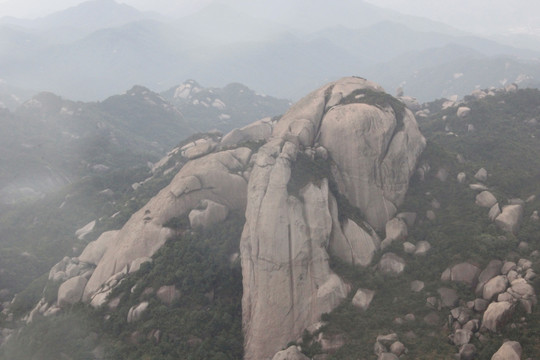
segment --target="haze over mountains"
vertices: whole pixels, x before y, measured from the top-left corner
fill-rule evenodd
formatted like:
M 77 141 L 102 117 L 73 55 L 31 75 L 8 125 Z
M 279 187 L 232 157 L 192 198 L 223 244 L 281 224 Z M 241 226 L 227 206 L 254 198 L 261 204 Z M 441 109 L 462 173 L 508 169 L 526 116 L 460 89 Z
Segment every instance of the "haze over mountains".
M 49 91 L 73 100 L 100 100 L 138 84 L 160 92 L 191 77 L 208 86 L 221 86 L 233 82 L 240 82 L 260 92 L 295 100 L 314 87 L 337 77 L 356 74 L 378 80 L 390 94 L 401 85 L 407 94 L 425 100 L 470 93 L 475 87 L 484 88 L 517 82 L 523 87 L 536 85 L 540 76 L 538 39 L 530 35 L 514 35 L 497 41 L 472 35 L 448 25 L 382 8 L 362 1 L 336 1 L 330 10 L 323 1 L 296 1 L 290 5 L 284 1 L 267 8 L 259 1 L 214 2 L 197 12 L 178 19 L 139 10 L 112 0 L 91 0 L 74 7 L 34 20 L 21 20 L 5 17 L 0 20 L 0 78 L 12 87 L 37 91 Z M 1 89 L 3 105 L 13 107 L 13 94 L 24 99 L 25 94 L 12 89 Z

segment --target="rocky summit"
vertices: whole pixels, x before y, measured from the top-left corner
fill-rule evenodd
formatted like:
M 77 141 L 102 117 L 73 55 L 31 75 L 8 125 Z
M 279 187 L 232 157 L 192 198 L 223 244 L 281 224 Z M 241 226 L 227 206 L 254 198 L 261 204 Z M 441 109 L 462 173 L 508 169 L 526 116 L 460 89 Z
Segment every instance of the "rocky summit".
M 349 262 L 369 265 L 371 255 L 379 248 L 379 240 L 373 229 L 381 229 L 395 214 L 397 208 L 402 202 L 418 158 L 425 146 L 425 141 L 418 129 L 414 116 L 396 100 L 388 95 L 376 84 L 361 78 L 344 78 L 312 92 L 292 107 L 275 126 L 271 138 L 260 149 L 256 155 L 247 190 L 246 222 L 241 242 L 241 254 L 244 292 L 242 304 L 246 359 L 269 359 L 286 343 L 299 337 L 305 328 L 318 321 L 321 315 L 333 309 L 348 295 L 349 287 L 329 268 L 328 251 L 335 251 L 336 255 Z M 305 156 L 327 155 L 332 161 L 329 173 L 314 181 L 309 181 L 295 193 L 290 185 L 295 179 L 294 169 Z M 347 214 L 340 213 L 336 198 L 349 203 L 365 217 L 362 221 L 347 218 Z

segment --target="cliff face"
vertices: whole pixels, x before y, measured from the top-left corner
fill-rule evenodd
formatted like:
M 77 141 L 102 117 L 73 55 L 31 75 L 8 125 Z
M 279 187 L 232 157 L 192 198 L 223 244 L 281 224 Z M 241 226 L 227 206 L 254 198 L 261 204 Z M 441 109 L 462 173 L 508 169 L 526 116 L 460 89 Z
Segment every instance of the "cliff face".
M 243 281 L 243 317 L 246 359 L 268 359 L 290 341 L 299 337 L 304 329 L 318 320 L 321 314 L 333 309 L 347 296 L 349 288 L 328 266 L 328 248 L 345 260 L 367 266 L 380 241 L 372 228 L 381 229 L 392 218 L 402 201 L 418 157 L 425 146 L 425 140 L 419 132 L 413 115 L 395 99 L 385 94 L 378 85 L 359 78 L 344 78 L 313 92 L 293 106 L 276 125 L 271 138 L 257 153 L 248 185 L 246 222 L 241 242 Z M 340 222 L 335 196 L 329 190 L 329 178 L 305 184 L 297 194 L 290 193 L 287 186 L 291 178 L 291 170 L 300 152 L 310 155 L 328 156 L 332 163 L 332 176 L 342 196 L 365 216 L 366 222 L 358 224 L 348 218 Z

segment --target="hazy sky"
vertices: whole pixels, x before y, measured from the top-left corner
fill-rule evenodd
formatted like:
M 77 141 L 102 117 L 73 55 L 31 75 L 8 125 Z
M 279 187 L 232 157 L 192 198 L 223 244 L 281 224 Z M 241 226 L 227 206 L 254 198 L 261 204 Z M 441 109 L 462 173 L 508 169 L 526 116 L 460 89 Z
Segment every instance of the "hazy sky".
M 540 33 L 540 1 L 536 0 L 455 0 L 451 1 L 435 0 L 365 0 L 373 4 L 394 9 L 404 13 L 426 17 L 453 25 L 461 29 L 483 33 L 518 30 L 522 32 L 535 32 Z M 85 0 L 0 0 L 0 16 L 11 16 L 29 18 L 37 17 L 76 5 Z M 211 0 L 117 0 L 135 7 L 140 10 L 152 10 L 170 15 L 180 16 L 191 13 L 213 1 Z M 270 0 L 260 1 L 266 5 L 274 3 Z M 227 4 L 227 0 L 221 0 Z M 330 7 L 332 2 L 328 1 Z

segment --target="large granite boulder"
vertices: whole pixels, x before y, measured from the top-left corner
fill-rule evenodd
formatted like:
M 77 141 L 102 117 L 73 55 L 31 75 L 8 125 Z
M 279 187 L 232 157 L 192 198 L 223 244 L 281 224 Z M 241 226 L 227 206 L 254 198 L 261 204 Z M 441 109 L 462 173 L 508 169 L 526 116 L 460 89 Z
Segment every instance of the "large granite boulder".
M 286 349 L 278 352 L 272 357 L 272 360 L 309 360 L 309 358 L 300 352 L 296 346 L 291 346 Z
M 268 139 L 272 133 L 273 125 L 271 118 L 266 118 L 245 126 L 245 127 L 238 129 L 234 129 L 223 137 L 220 143 L 220 145 L 224 147 L 231 146 L 239 144 L 246 142 L 255 142 Z
M 521 222 L 523 214 L 523 206 L 518 204 L 516 205 L 510 205 L 504 206 L 500 215 L 495 218 L 495 224 L 499 226 L 503 231 L 510 232 L 515 234 L 519 230 L 519 226 Z
M 389 274 L 393 274 L 397 275 L 401 274 L 404 270 L 406 265 L 405 261 L 400 257 L 393 253 L 385 253 L 381 258 L 378 265 L 379 270 L 384 273 Z
M 67 280 L 61 284 L 58 290 L 57 302 L 58 306 L 62 307 L 74 304 L 80 301 L 82 297 L 85 286 L 87 282 L 86 278 L 82 276 L 77 276 Z
M 480 269 L 475 265 L 471 264 L 467 262 L 457 264 L 452 267 L 445 270 L 441 276 L 441 280 L 446 281 L 461 282 L 466 284 L 472 287 L 476 286 L 480 272 Z
M 477 195 L 475 203 L 480 206 L 482 207 L 486 207 L 490 208 L 496 204 L 497 204 L 497 200 L 495 196 L 490 192 L 488 191 L 483 191 Z
M 493 332 L 497 332 L 503 327 L 513 314 L 515 307 L 513 303 L 504 301 L 500 302 L 493 302 L 488 306 L 487 310 L 483 313 L 482 327 Z
M 352 300 L 352 305 L 364 311 L 368 309 L 371 302 L 372 301 L 375 294 L 375 291 L 367 289 L 358 289 L 358 290 Z
M 520 360 L 522 353 L 522 347 L 518 342 L 514 341 L 506 341 L 492 357 L 491 360 Z

